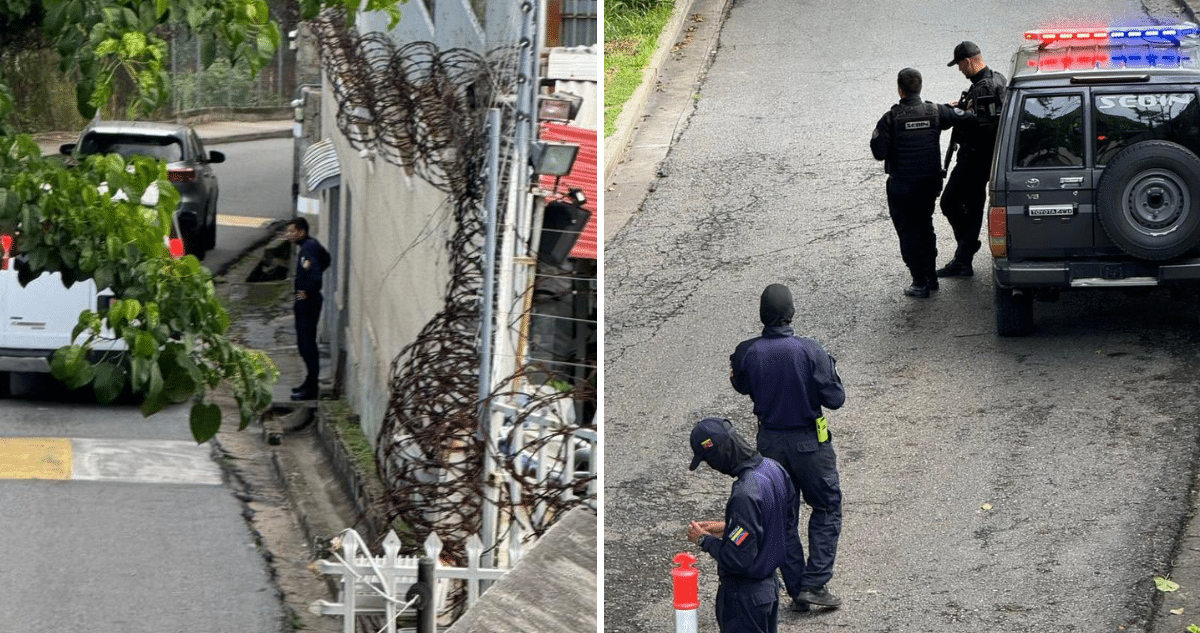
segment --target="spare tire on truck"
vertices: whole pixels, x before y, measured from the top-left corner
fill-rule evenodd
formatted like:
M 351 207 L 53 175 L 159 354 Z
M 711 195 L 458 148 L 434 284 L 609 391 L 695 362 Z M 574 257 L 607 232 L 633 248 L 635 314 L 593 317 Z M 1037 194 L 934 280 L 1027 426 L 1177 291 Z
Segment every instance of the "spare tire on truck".
M 1144 141 L 1133 145 L 1118 153 L 1107 165 L 1100 179 L 1097 191 L 1096 208 L 1102 226 L 1112 241 L 1128 254 L 1142 259 L 1156 261 L 1169 259 L 1183 254 L 1200 243 L 1200 157 L 1180 144 L 1164 141 Z

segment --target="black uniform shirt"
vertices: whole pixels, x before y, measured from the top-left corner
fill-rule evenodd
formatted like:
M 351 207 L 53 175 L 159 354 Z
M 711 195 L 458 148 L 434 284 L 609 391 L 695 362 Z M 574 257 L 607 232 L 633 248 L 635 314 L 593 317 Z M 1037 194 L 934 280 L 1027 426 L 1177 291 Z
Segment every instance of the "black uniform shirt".
M 705 535 L 699 545 L 716 560 L 721 580 L 757 580 L 772 577 L 785 558 L 785 534 L 795 534 L 798 527 L 790 510 L 798 504 L 797 494 L 788 475 L 776 461 L 757 455 L 735 467 L 735 478 L 725 512 L 725 532 L 722 538 Z
M 915 179 L 935 178 L 941 176 L 940 132 L 951 127 L 975 123 L 975 114 L 951 106 L 922 101 L 919 95 L 904 98 L 881 117 L 871 137 L 870 146 L 875 159 L 885 161 L 885 172 L 893 177 Z
M 323 283 L 323 274 L 329 260 L 329 254 L 317 240 L 307 235 L 298 245 L 299 252 L 294 283 L 294 287 L 297 292 L 303 291 L 310 295 L 315 295 L 321 291 Z
M 969 78 L 972 83 L 965 96 L 965 100 L 960 100 L 959 106 L 975 114 L 977 118 L 974 125 L 964 126 L 957 138 L 960 144 L 960 160 L 976 159 L 990 163 L 994 149 L 999 117 L 1006 95 L 1007 80 L 1004 75 L 985 66 L 982 70 Z

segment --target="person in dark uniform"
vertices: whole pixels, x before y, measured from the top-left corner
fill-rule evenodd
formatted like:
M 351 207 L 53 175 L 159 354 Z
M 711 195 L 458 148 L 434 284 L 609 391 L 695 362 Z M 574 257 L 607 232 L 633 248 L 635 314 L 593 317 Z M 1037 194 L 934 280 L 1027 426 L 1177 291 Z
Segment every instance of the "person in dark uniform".
M 832 577 L 841 525 L 842 496 L 835 454 L 822 408 L 837 409 L 843 405 L 846 396 L 833 358 L 815 339 L 796 337 L 790 324 L 795 311 L 790 289 L 780 284 L 770 284 L 760 296 L 760 318 L 764 326 L 761 336 L 739 343 L 731 357 L 731 383 L 735 390 L 751 397 L 758 422 L 757 447 L 762 455 L 778 462 L 788 473 L 799 494 L 795 502 L 795 513 L 798 518 L 800 497 L 813 509 L 808 524 L 808 561 L 797 537 L 795 548 L 789 547 L 781 571 L 794 610 L 807 612 L 809 605 L 838 607 L 842 600 L 827 589 L 826 584 Z
M 316 338 L 323 301 L 321 292 L 324 271 L 329 265 L 330 256 L 324 247 L 314 238 L 308 234 L 309 228 L 308 222 L 302 217 L 297 217 L 288 222 L 285 234 L 288 240 L 299 248 L 294 283 L 295 296 L 294 311 L 298 350 L 306 368 L 306 376 L 303 383 L 292 390 L 291 399 L 295 401 L 316 399 L 319 394 L 319 354 Z
M 940 148 L 941 130 L 974 122 L 974 116 L 957 108 L 921 100 L 922 77 L 918 70 L 906 68 L 898 72 L 897 81 L 900 101 L 881 117 L 872 134 L 870 146 L 875 159 L 884 161 L 884 168 L 889 177 L 886 184 L 889 212 L 899 239 L 901 256 L 913 282 L 903 293 L 909 297 L 926 298 L 939 286 L 936 271 L 936 237 L 933 224 L 935 202 L 942 186 L 942 170 Z
M 798 507 L 797 495 L 786 473 L 778 463 L 759 454 L 736 431 L 728 420 L 709 417 L 698 422 L 691 432 L 690 441 L 693 454 L 689 470 L 695 470 L 702 461 L 718 472 L 735 478 L 725 510 L 724 521 L 691 521 L 688 528 L 688 539 L 715 558 L 720 582 L 716 599 L 716 617 L 721 633 L 776 633 L 779 596 L 775 570 L 785 561 L 789 535 L 798 545 L 797 518 L 793 508 Z
M 951 104 L 976 115 L 976 122 L 957 129 L 951 139 L 951 146 L 957 145 L 957 161 L 941 196 L 941 208 L 954 233 L 957 248 L 953 259 L 936 272 L 939 277 L 969 277 L 974 275 L 972 260 L 982 244 L 979 238 L 986 204 L 987 189 L 1000 114 L 1005 100 L 1007 80 L 1002 74 L 994 71 L 985 64 L 979 47 L 973 42 L 965 41 L 955 46 L 953 59 L 947 66 L 956 66 L 971 81 L 971 85 L 957 102 Z

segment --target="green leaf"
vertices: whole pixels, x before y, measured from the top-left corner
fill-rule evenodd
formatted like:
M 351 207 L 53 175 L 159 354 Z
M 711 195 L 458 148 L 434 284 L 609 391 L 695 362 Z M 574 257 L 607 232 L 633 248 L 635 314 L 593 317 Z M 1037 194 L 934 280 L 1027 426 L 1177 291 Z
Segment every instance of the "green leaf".
M 93 388 L 98 400 L 103 403 L 109 403 L 116 399 L 124 389 L 127 382 L 127 373 L 121 366 L 110 362 L 101 362 L 95 366 L 95 378 L 93 382 Z
M 113 54 L 120 50 L 121 41 L 114 38 L 107 38 L 97 46 L 94 54 L 101 57 Z
M 138 32 L 127 32 L 122 34 L 122 47 L 126 56 L 133 58 L 140 57 L 145 51 L 147 46 L 145 34 Z
M 53 376 L 65 383 L 68 388 L 77 389 L 91 382 L 95 374 L 95 368 L 86 360 L 86 349 L 76 344 L 56 350 L 52 358 L 51 367 Z
M 170 403 L 165 393 L 163 378 L 158 364 L 154 362 L 148 362 L 148 371 L 149 375 L 146 387 L 143 392 L 145 396 L 142 405 L 142 412 L 145 417 L 162 410 Z
M 77 371 L 84 361 L 85 351 L 83 347 L 79 345 L 71 345 L 60 348 L 54 352 L 51 358 L 51 372 L 54 377 L 59 380 L 66 380 Z
M 217 405 L 197 402 L 193 405 L 190 415 L 190 422 L 192 434 L 198 444 L 203 443 L 215 436 L 221 426 L 221 410 Z
M 89 78 L 84 78 L 81 82 L 76 85 L 76 107 L 81 116 L 85 119 L 92 119 L 98 109 L 92 103 L 92 97 L 95 90 L 95 82 Z
M 133 352 L 136 356 L 147 358 L 153 358 L 158 350 L 158 345 L 153 335 L 146 331 L 142 331 L 137 333 L 135 344 Z
M 137 319 L 140 315 L 142 308 L 141 303 L 136 299 L 131 299 L 122 300 L 122 307 L 125 319 L 131 322 Z
M 178 344 L 171 344 L 165 347 L 158 362 L 164 378 L 165 397 L 174 404 L 185 401 L 196 395 L 199 372 L 195 365 L 188 356 L 183 346 Z
M 1200 633 L 1200 626 L 1195 624 L 1191 624 L 1186 629 L 1187 633 Z
M 1157 576 L 1154 579 L 1157 589 L 1162 592 L 1173 592 L 1179 590 L 1179 585 L 1172 581 L 1163 577 Z

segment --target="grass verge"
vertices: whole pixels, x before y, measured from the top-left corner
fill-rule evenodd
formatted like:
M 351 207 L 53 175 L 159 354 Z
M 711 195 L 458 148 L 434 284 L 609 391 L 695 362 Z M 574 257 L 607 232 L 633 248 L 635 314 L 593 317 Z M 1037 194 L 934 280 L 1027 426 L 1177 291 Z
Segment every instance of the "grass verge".
M 625 104 L 642 81 L 642 73 L 654 52 L 657 40 L 674 7 L 674 0 L 616 0 L 605 4 L 604 42 L 604 135 L 609 138 L 615 131 L 615 122 Z

